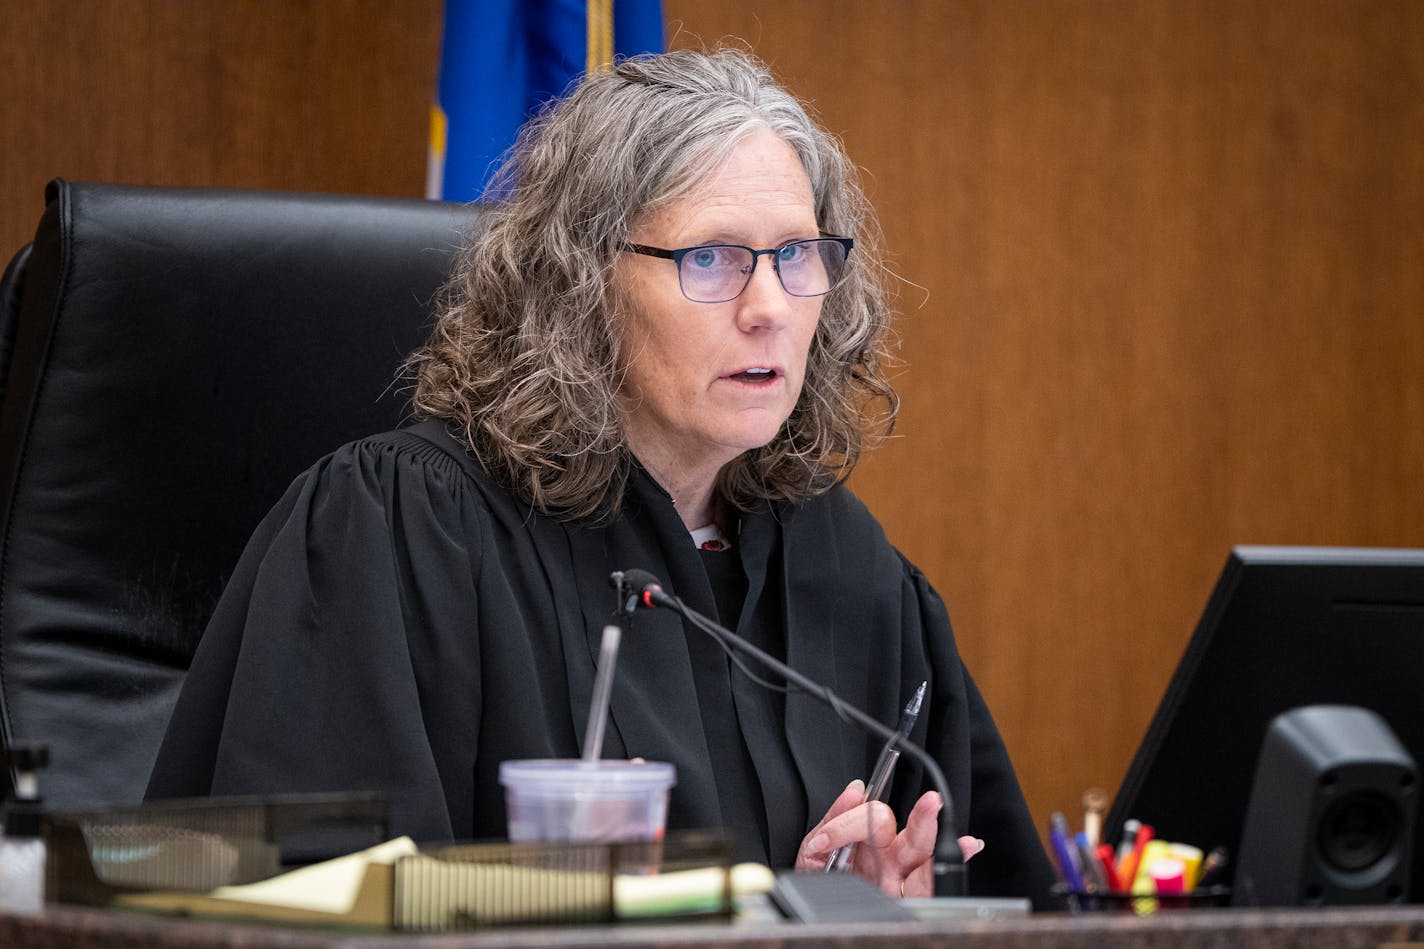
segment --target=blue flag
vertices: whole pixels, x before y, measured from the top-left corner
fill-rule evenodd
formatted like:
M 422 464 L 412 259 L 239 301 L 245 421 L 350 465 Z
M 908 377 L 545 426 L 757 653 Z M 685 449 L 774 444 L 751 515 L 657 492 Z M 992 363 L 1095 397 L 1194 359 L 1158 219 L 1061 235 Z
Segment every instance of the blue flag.
M 520 126 L 546 102 L 568 90 L 575 79 L 609 64 L 615 56 L 664 51 L 661 0 L 445 0 L 445 18 L 437 101 L 432 111 L 427 197 L 469 202 L 481 197 L 504 152 L 512 145 Z

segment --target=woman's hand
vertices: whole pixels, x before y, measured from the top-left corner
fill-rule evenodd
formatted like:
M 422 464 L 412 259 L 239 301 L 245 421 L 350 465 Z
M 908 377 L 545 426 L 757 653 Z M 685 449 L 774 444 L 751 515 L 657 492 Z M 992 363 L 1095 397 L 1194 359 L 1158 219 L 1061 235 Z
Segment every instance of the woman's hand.
M 933 895 L 933 861 L 941 802 L 937 792 L 930 791 L 921 796 L 912 809 L 905 827 L 897 833 L 895 817 L 889 806 L 877 801 L 866 802 L 864 783 L 856 779 L 839 795 L 820 822 L 808 833 L 798 853 L 795 869 L 822 871 L 833 852 L 846 843 L 856 843 L 851 869 L 891 896 L 927 897 Z M 983 848 L 983 842 L 974 837 L 962 837 L 959 841 L 966 860 Z
M 864 783 L 856 779 L 839 795 L 820 822 L 810 831 L 799 850 L 796 865 L 797 870 L 823 870 L 832 853 L 845 844 L 856 843 L 851 869 L 891 896 L 930 896 L 933 891 L 932 867 L 941 803 L 936 791 L 926 792 L 916 803 L 909 816 L 905 829 L 897 833 L 895 816 L 887 805 L 878 801 L 866 802 Z

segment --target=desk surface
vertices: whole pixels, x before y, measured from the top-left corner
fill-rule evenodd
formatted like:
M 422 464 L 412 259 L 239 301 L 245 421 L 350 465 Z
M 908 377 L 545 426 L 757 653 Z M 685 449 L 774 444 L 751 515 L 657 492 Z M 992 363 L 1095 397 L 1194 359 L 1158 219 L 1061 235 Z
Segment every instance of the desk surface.
M 516 929 L 432 936 L 358 935 L 326 931 L 159 918 L 94 909 L 54 906 L 33 917 L 0 914 L 0 946 L 30 949 L 72 949 L 183 946 L 210 949 L 478 949 L 497 946 L 621 947 L 765 947 L 821 944 L 914 947 L 942 946 L 948 941 L 967 949 L 1098 949 L 1152 949 L 1167 946 L 1191 949 L 1226 946 L 1267 949 L 1356 949 L 1376 949 L 1388 943 L 1424 943 L 1424 906 L 1259 910 L 1230 909 L 1165 912 L 1153 917 L 1096 914 L 1076 916 L 1049 914 L 1017 919 L 977 920 L 936 924 L 847 925 L 757 924 L 647 925 L 609 927 Z

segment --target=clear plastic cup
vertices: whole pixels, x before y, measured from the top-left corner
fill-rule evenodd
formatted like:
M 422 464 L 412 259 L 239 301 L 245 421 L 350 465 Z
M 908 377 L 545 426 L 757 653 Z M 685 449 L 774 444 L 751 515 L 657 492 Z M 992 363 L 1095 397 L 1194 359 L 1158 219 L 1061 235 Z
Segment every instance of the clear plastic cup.
M 661 840 L 665 829 L 669 790 L 675 783 L 675 769 L 670 763 L 617 760 L 542 759 L 503 762 L 500 767 L 500 782 L 505 788 L 510 841 L 642 841 Z

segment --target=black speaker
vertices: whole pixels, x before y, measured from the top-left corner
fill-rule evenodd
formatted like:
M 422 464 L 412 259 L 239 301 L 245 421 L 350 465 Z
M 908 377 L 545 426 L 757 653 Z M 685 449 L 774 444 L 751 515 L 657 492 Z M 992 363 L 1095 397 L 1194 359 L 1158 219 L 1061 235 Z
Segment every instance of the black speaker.
M 1274 906 L 1402 903 L 1407 898 L 1417 804 L 1417 773 L 1414 761 L 1379 715 L 1361 707 L 1320 705 L 1297 708 L 1277 716 L 1270 724 L 1261 749 L 1241 839 L 1233 892 L 1235 905 Z

